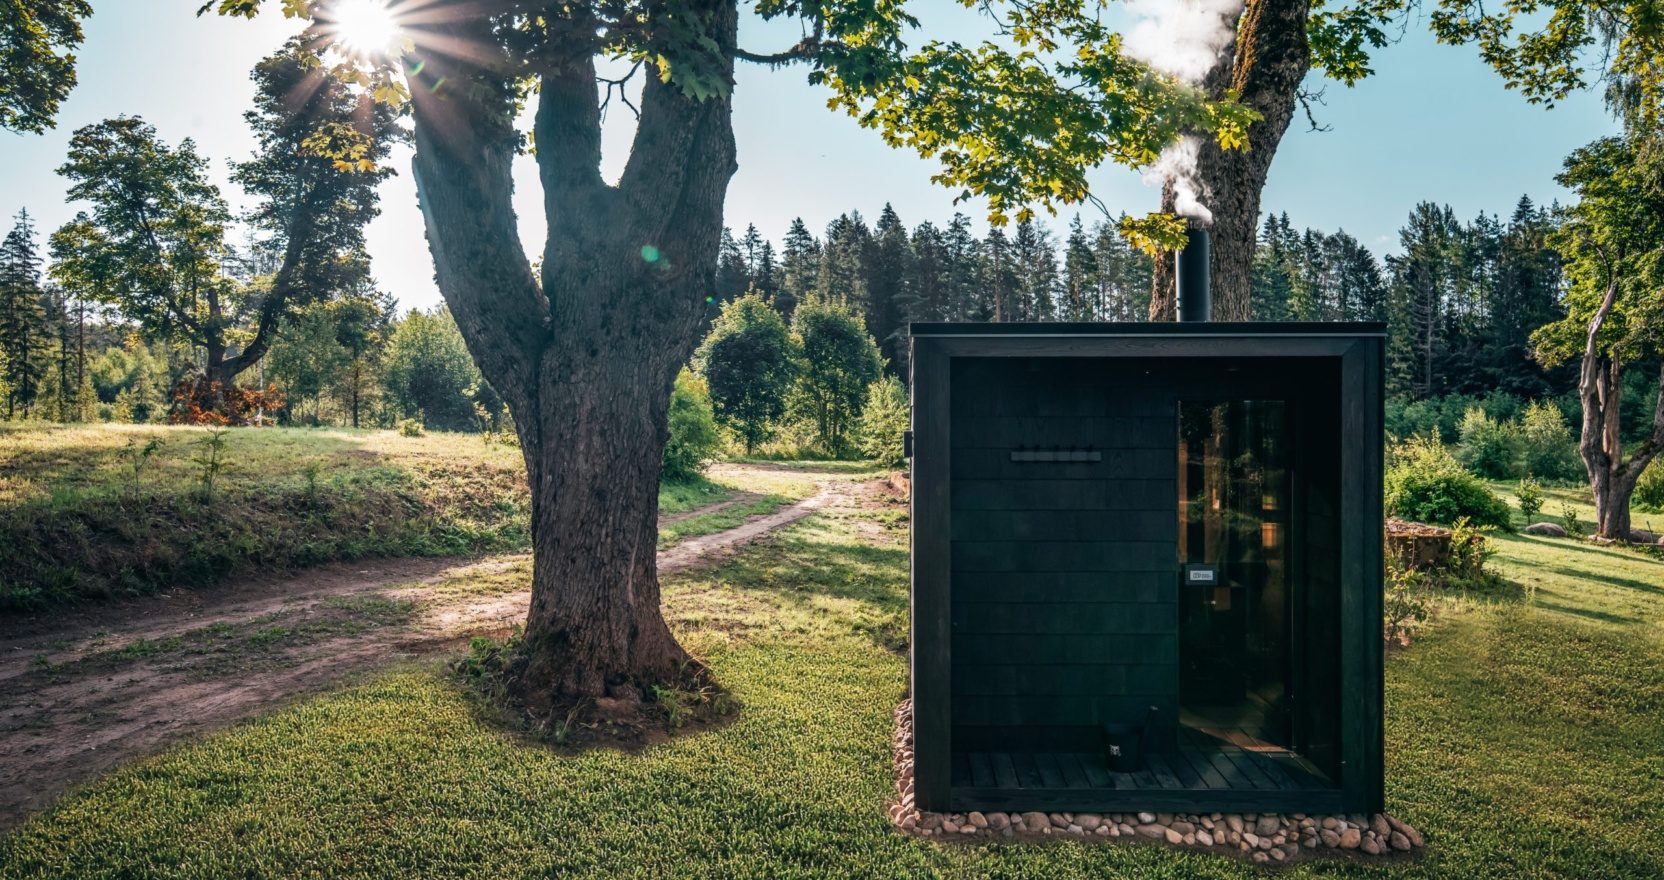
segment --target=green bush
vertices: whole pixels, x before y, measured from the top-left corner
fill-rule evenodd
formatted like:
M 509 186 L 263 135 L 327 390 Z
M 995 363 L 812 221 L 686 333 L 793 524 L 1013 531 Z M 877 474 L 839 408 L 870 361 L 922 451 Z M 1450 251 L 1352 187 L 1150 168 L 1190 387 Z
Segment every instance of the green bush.
M 906 389 L 900 381 L 893 377 L 886 377 L 869 384 L 860 422 L 860 448 L 865 455 L 884 466 L 899 466 L 905 464 L 904 435 L 909 423 L 909 403 Z
M 1465 517 L 1475 525 L 1510 528 L 1510 512 L 1505 503 L 1488 489 L 1481 480 L 1464 469 L 1456 458 L 1435 433 L 1432 437 L 1415 437 L 1390 449 L 1391 464 L 1385 478 L 1386 506 L 1389 515 L 1415 521 L 1444 524 L 1452 524 Z
M 1650 463 L 1639 479 L 1632 495 L 1632 506 L 1645 512 L 1654 513 L 1664 512 L 1664 462 L 1664 458 L 1659 458 Z
M 1557 483 L 1574 482 L 1584 478 L 1585 472 L 1573 434 L 1560 408 L 1552 402 L 1532 401 L 1519 418 L 1519 437 L 1522 448 L 1523 466 L 1525 475 Z
M 1544 503 L 1544 495 L 1541 483 L 1528 475 L 1520 481 L 1517 491 L 1518 506 L 1525 519 L 1526 524 L 1530 525 L 1541 511 Z
M 669 411 L 669 438 L 666 445 L 660 476 L 668 480 L 688 480 L 698 476 L 719 450 L 720 440 L 707 387 L 703 381 L 685 369 L 677 377 L 672 393 Z
M 1461 465 L 1473 473 L 1489 479 L 1504 479 L 1518 476 L 1518 463 L 1521 451 L 1519 430 L 1513 422 L 1494 419 L 1481 407 L 1475 406 L 1466 410 L 1459 427 L 1460 442 L 1456 455 Z

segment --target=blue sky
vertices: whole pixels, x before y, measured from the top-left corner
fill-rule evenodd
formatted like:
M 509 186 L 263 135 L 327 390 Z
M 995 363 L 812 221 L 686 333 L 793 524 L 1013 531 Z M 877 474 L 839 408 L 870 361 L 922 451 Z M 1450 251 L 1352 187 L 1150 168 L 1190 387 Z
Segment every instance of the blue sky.
M 1465 219 L 1482 211 L 1507 215 L 1522 193 L 1543 203 L 1566 195 L 1552 180 L 1567 152 L 1615 129 L 1595 93 L 1579 95 L 1552 110 L 1526 104 L 1467 48 L 1437 46 L 1416 21 L 1402 42 L 1378 53 L 1375 76 L 1353 89 L 1331 84 L 1319 120 L 1331 130 L 1311 133 L 1299 118 L 1279 149 L 1264 198 L 1266 210 L 1289 213 L 1296 226 L 1346 230 L 1381 255 L 1394 250 L 1397 229 L 1415 203 L 1426 199 L 1450 204 Z M 170 142 L 193 137 L 234 206 L 242 197 L 227 180 L 227 161 L 248 157 L 254 143 L 241 117 L 252 93 L 247 71 L 297 27 L 273 14 L 251 22 L 193 17 L 200 0 L 97 0 L 80 56 L 80 85 L 62 109 L 57 129 L 43 136 L 0 133 L 0 217 L 28 208 L 44 235 L 74 215 L 56 171 L 74 128 L 122 113 L 144 116 Z M 817 232 L 836 214 L 856 208 L 871 218 L 889 201 L 909 226 L 927 219 L 942 223 L 962 209 L 980 222 L 981 204 L 954 205 L 949 192 L 928 182 L 935 164 L 885 146 L 875 134 L 825 108 L 826 93 L 807 85 L 801 70 L 774 71 L 743 65 L 734 96 L 740 168 L 728 192 L 728 217 L 737 230 L 754 221 L 765 235 L 778 241 L 795 215 Z M 383 185 L 383 214 L 370 228 L 369 241 L 377 281 L 406 307 L 439 303 L 405 152 L 392 159 L 400 175 Z M 1158 198 L 1130 171 L 1109 166 L 1092 174 L 1093 191 L 1115 213 L 1153 210 Z M 518 170 L 522 237 L 535 254 L 542 231 L 535 174 L 528 159 Z M 606 163 L 616 172 L 623 164 L 633 119 L 620 107 L 607 122 Z M 938 13 L 930 0 L 930 36 L 970 38 L 977 28 L 962 12 Z M 762 50 L 792 42 L 775 27 L 750 27 L 741 37 L 749 48 Z M 1069 220 L 1067 211 L 1051 222 L 1061 230 Z M 1097 209 L 1082 207 L 1089 223 Z

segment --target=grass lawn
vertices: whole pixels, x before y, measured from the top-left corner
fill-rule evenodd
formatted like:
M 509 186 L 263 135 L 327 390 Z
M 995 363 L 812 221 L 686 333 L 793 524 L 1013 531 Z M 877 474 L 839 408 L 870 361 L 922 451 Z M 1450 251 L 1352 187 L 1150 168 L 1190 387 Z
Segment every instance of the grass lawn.
M 745 706 L 733 724 L 634 753 L 563 754 L 489 726 L 435 663 L 412 663 L 123 769 L 70 796 L 0 840 L 0 877 L 751 877 L 1182 878 L 1274 875 L 1238 859 L 1130 844 L 948 844 L 905 837 L 889 829 L 891 711 L 904 691 L 907 566 L 904 517 L 898 512 L 837 509 L 814 516 L 708 572 L 676 576 L 666 582 L 667 609 L 684 642 L 705 658 Z M 1422 638 L 1387 664 L 1388 809 L 1425 831 L 1430 850 L 1417 860 L 1309 860 L 1275 877 L 1664 877 L 1664 562 L 1627 551 L 1524 537 L 1500 540 L 1500 569 L 1526 587 L 1518 599 L 1450 601 Z
M 203 492 L 209 430 L 193 427 L 110 425 L 0 425 L 0 546 L 8 549 L 0 577 L 0 613 L 40 609 L 81 600 L 142 594 L 168 585 L 204 586 L 239 571 L 375 556 L 446 556 L 523 549 L 529 545 L 529 503 L 519 449 L 485 442 L 479 436 L 438 432 L 415 438 L 384 430 L 279 428 L 232 430 L 226 436 L 212 496 Z M 768 503 L 751 503 L 749 513 L 763 512 L 813 493 L 815 481 L 799 472 L 727 471 L 716 477 L 666 485 L 659 494 L 662 514 L 674 515 L 725 500 L 739 491 L 766 493 Z M 731 526 L 729 519 L 696 518 L 676 524 L 672 540 Z M 160 444 L 150 456 L 138 455 L 153 440 Z

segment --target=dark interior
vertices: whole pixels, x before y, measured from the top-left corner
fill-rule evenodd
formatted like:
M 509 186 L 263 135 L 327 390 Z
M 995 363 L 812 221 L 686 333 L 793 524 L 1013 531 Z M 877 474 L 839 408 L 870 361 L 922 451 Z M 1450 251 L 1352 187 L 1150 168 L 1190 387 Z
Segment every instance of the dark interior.
M 1207 789 L 1332 788 L 1339 783 L 1339 359 L 1214 359 L 1203 363 L 1131 358 L 955 358 L 951 386 L 952 735 L 954 788 L 1108 788 Z M 1105 758 L 1105 724 L 1143 726 L 1145 759 L 1135 771 L 1120 774 Z

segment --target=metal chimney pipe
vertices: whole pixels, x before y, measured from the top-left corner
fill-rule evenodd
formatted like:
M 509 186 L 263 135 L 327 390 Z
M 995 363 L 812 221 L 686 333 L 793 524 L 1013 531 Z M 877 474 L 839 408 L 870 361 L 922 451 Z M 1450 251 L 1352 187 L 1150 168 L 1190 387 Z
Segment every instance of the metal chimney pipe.
M 1182 322 L 1206 322 L 1211 320 L 1210 237 L 1208 230 L 1192 223 L 1186 231 L 1187 245 L 1175 255 L 1175 274 L 1178 320 Z

